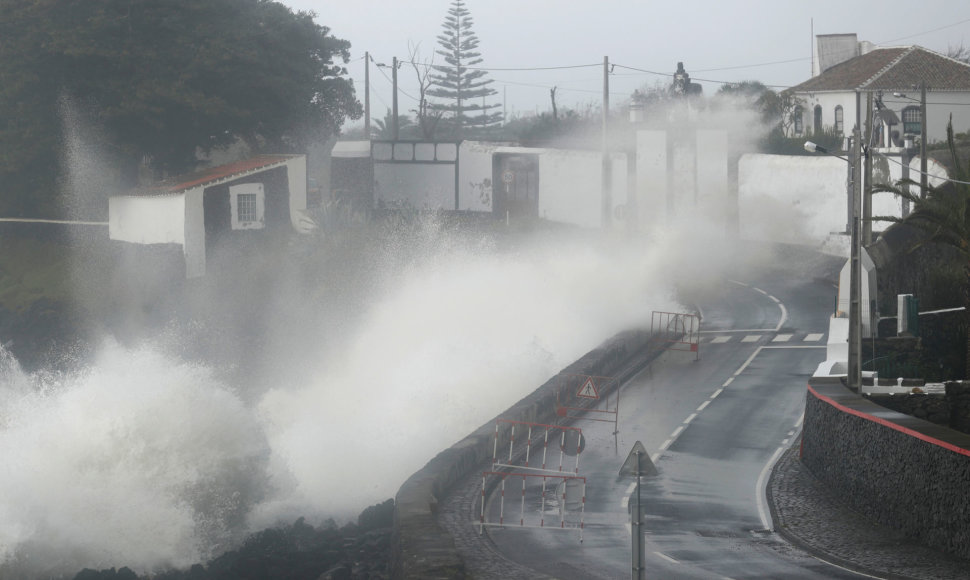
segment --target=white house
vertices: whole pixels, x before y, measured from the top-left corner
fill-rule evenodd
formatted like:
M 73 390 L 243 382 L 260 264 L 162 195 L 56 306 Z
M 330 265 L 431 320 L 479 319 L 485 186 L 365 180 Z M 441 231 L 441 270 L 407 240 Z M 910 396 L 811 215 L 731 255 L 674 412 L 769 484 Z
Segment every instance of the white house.
M 919 136 L 921 127 L 920 96 L 919 84 L 926 83 L 927 143 L 945 140 L 947 124 L 952 113 L 954 131 L 961 132 L 970 129 L 970 65 L 918 46 L 879 48 L 867 42 L 858 42 L 855 34 L 817 35 L 816 76 L 789 89 L 800 101 L 793 124 L 794 136 L 807 136 L 825 130 L 850 135 L 856 121 L 856 91 L 861 93 L 859 118 L 865 123 L 866 93 L 873 93 L 876 116 L 876 146 L 901 147 L 905 133 Z
M 142 188 L 109 199 L 109 239 L 135 244 L 178 249 L 184 258 L 186 276 L 190 278 L 205 275 L 206 258 L 213 244 L 227 240 L 249 238 L 289 227 L 302 231 L 312 226 L 305 214 L 307 193 L 306 157 L 302 155 L 264 155 L 174 178 L 147 188 Z

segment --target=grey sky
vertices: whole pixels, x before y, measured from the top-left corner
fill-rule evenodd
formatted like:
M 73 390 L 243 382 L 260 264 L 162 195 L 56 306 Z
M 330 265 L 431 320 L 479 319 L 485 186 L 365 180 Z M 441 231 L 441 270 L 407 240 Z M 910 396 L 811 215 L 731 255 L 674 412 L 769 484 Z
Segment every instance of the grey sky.
M 663 3 L 641 0 L 601 0 L 582 3 L 560 0 L 467 0 L 485 67 L 497 69 L 599 65 L 586 68 L 534 71 L 491 70 L 496 102 L 504 103 L 508 114 L 526 114 L 550 110 L 550 87 L 557 86 L 557 106 L 573 108 L 598 107 L 601 101 L 603 56 L 617 65 L 610 78 L 612 104 L 621 104 L 638 87 L 669 83 L 669 77 L 634 71 L 624 67 L 671 74 L 681 60 L 693 78 L 720 81 L 755 80 L 785 88 L 810 78 L 813 22 L 815 34 L 856 33 L 860 39 L 886 46 L 917 44 L 944 53 L 949 46 L 970 45 L 970 6 L 963 0 L 944 0 L 861 2 L 853 0 L 798 2 L 783 0 L 682 0 Z M 360 0 L 337 2 L 321 0 L 284 0 L 290 8 L 317 12 L 316 21 L 352 44 L 352 62 L 347 66 L 363 101 L 364 52 L 369 50 L 375 62 L 390 64 L 393 56 L 407 60 L 409 43 L 420 44 L 420 61 L 431 59 L 451 0 Z M 371 116 L 381 118 L 391 104 L 390 70 L 371 67 Z M 399 70 L 400 112 L 405 113 L 414 108 L 417 85 L 414 71 L 407 63 Z M 702 81 L 705 94 L 713 94 L 720 84 Z

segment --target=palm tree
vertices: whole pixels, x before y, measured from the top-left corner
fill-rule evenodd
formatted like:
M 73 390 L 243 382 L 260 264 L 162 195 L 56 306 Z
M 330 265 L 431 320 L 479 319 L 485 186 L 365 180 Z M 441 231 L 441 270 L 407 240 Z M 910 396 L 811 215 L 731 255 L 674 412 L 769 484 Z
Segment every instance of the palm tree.
M 909 252 L 929 243 L 940 243 L 956 249 L 964 262 L 964 273 L 970 284 L 970 178 L 970 164 L 964 166 L 957 154 L 951 116 L 947 129 L 947 143 L 952 161 L 949 181 L 935 187 L 929 186 L 925 196 L 912 192 L 918 191 L 919 183 L 911 179 L 898 180 L 894 185 L 878 184 L 873 187 L 873 192 L 890 192 L 912 202 L 914 210 L 908 217 L 902 218 L 894 216 L 874 216 L 871 220 L 886 221 L 910 225 L 920 230 L 924 236 L 910 247 Z M 966 353 L 966 372 L 970 372 L 970 330 L 968 330 Z M 966 314 L 970 317 L 970 291 L 964 291 Z

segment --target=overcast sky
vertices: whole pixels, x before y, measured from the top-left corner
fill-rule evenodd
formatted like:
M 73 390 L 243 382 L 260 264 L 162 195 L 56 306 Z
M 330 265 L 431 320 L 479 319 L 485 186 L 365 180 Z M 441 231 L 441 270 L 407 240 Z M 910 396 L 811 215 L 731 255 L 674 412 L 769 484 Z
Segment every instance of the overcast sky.
M 918 45 L 945 53 L 950 46 L 970 45 L 970 6 L 963 0 L 885 0 L 881 2 L 858 2 L 854 0 L 816 0 L 811 2 L 746 0 L 677 0 L 663 3 L 647 0 L 600 0 L 582 3 L 571 0 L 466 0 L 480 44 L 479 50 L 498 94 L 494 98 L 509 115 L 550 111 L 550 88 L 557 87 L 556 98 L 559 108 L 600 107 L 603 87 L 602 64 L 604 55 L 616 66 L 610 78 L 611 105 L 621 105 L 636 88 L 670 83 L 670 77 L 635 70 L 672 74 L 680 60 L 694 80 L 702 80 L 705 95 L 715 93 L 721 81 L 755 80 L 781 88 L 800 83 L 811 76 L 812 34 L 853 33 L 880 46 Z M 451 0 L 284 0 L 293 10 L 313 10 L 318 24 L 329 27 L 333 36 L 351 42 L 351 62 L 346 66 L 363 103 L 365 50 L 378 62 L 390 64 L 392 57 L 408 60 L 410 43 L 419 45 L 421 62 L 431 60 Z M 378 119 L 391 107 L 391 70 L 371 66 L 371 116 Z M 399 71 L 399 110 L 403 114 L 416 107 L 417 83 L 414 70 L 406 63 Z M 581 68 L 516 71 L 498 69 L 576 66 Z

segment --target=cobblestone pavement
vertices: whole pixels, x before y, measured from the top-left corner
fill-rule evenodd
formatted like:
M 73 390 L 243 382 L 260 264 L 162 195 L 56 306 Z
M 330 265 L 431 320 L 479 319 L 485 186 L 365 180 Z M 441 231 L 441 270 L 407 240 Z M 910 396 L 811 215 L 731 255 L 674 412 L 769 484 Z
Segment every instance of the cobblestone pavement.
M 478 526 L 474 524 L 475 507 L 481 495 L 481 479 L 477 477 L 467 477 L 462 482 L 439 506 L 438 522 L 451 533 L 458 551 L 470 576 L 475 579 L 548 580 L 552 578 L 507 559 L 498 551 L 487 535 L 480 535 Z M 483 470 L 489 467 L 484 465 Z
M 970 561 L 952 557 L 908 540 L 895 530 L 874 522 L 845 505 L 822 485 L 799 461 L 797 443 L 784 453 L 773 469 L 768 485 L 768 499 L 776 532 L 795 545 L 821 559 L 853 570 L 888 579 L 911 579 L 944 580 L 970 578 Z
M 768 483 L 768 501 L 774 523 L 774 531 L 791 543 L 820 559 L 861 573 L 892 580 L 958 580 L 970 578 L 970 561 L 959 559 L 909 541 L 896 531 L 870 520 L 846 506 L 811 475 L 798 459 L 797 444 L 784 453 L 775 466 Z M 471 577 L 477 579 L 543 580 L 551 577 L 511 561 L 498 552 L 486 534 L 482 537 L 474 521 L 475 502 L 481 494 L 480 480 L 471 476 L 440 505 L 439 522 L 450 531 Z

